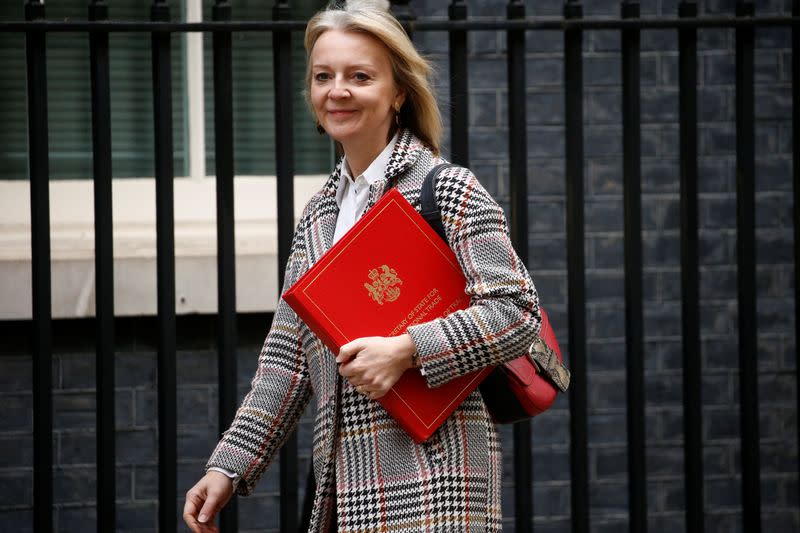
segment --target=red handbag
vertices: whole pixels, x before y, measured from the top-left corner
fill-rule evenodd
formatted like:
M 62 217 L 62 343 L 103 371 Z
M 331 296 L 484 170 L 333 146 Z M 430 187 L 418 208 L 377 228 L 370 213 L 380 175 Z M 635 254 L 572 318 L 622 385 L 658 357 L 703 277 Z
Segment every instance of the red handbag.
M 540 308 L 542 322 L 540 332 L 526 354 L 496 367 L 480 384 L 479 388 L 488 410 L 494 421 L 499 424 L 514 423 L 537 415 L 547 410 L 552 405 L 559 389 L 564 393 L 569 385 L 570 373 L 564 365 L 560 349 L 546 312 Z M 421 206 L 421 214 L 433 229 L 447 242 L 446 236 L 441 220 L 441 213 L 434 194 L 435 178 L 441 170 L 455 165 L 445 163 L 435 166 L 428 174 L 422 184 L 420 200 Z
M 566 391 L 569 384 L 569 372 L 564 366 L 559 346 L 545 310 L 540 308 L 542 322 L 539 334 L 527 353 L 495 368 L 482 382 L 479 386 L 482 396 L 489 412 L 495 422 L 500 424 L 513 423 L 538 415 L 548 409 L 554 401 L 559 390 Z

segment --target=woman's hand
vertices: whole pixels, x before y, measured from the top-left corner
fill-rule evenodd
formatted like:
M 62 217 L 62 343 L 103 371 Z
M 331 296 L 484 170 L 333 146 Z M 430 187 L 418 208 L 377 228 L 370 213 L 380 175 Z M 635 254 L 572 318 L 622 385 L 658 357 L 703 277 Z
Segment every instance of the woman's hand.
M 409 334 L 404 334 L 396 337 L 365 337 L 357 339 L 343 346 L 336 360 L 340 364 L 339 373 L 344 377 L 361 393 L 372 399 L 378 399 L 385 395 L 399 379 L 406 370 L 412 367 L 413 356 L 416 352 L 416 347 Z
M 195 533 L 218 533 L 219 529 L 214 522 L 216 515 L 230 499 L 233 493 L 233 484 L 231 479 L 218 471 L 210 471 L 187 492 L 183 515 L 184 520 L 190 529 Z

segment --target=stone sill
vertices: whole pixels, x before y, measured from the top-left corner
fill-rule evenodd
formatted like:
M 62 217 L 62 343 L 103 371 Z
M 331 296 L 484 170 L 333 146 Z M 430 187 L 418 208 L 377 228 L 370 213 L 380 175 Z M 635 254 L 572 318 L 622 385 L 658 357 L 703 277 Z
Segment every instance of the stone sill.
M 95 303 L 93 189 L 91 180 L 59 180 L 50 182 L 51 264 L 52 310 L 54 318 L 94 317 Z M 155 184 L 152 178 L 113 180 L 114 286 L 115 314 L 119 316 L 152 315 L 156 313 L 156 265 Z M 274 310 L 278 296 L 276 179 L 272 176 L 241 176 L 234 179 L 235 211 L 237 310 L 241 312 L 268 312 Z M 175 178 L 175 217 L 176 312 L 180 314 L 217 312 L 217 281 L 215 179 Z M 30 183 L 22 181 L 0 181 L 0 307 L 0 320 L 31 318 Z M 327 176 L 298 176 L 295 180 L 295 220 L 308 200 L 323 184 Z

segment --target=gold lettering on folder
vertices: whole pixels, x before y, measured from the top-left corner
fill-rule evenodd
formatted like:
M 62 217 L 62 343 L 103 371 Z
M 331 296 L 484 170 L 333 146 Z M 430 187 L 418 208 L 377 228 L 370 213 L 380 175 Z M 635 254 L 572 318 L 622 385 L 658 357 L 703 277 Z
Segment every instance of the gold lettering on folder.
M 380 267 L 380 271 L 376 268 L 371 269 L 368 274 L 372 283 L 364 283 L 364 286 L 370 294 L 370 295 L 378 304 L 383 305 L 384 301 L 393 302 L 400 296 L 400 288 L 397 286 L 402 284 L 402 280 L 397 275 L 395 270 L 384 264 Z

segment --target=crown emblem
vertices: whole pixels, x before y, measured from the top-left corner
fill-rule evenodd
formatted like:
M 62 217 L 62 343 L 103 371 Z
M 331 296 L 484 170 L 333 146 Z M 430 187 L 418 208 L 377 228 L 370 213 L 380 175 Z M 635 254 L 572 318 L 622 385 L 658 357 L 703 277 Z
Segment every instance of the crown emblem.
M 378 304 L 383 305 L 384 301 L 393 302 L 400 296 L 400 289 L 398 286 L 402 284 L 402 280 L 397 276 L 397 272 L 393 269 L 386 265 L 382 265 L 378 268 L 374 268 L 369 271 L 368 276 L 371 281 L 363 284 L 371 296 Z

